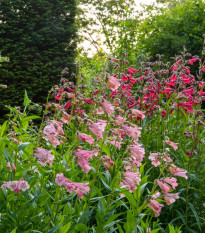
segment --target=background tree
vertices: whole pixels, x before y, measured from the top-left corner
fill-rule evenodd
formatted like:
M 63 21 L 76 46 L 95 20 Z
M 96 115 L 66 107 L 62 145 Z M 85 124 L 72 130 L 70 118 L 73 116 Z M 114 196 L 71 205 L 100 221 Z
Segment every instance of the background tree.
M 9 1 L 5 0 L 0 0 L 0 48 L 2 56 L 9 57 L 10 62 L 2 63 L 0 70 L 0 83 L 8 84 L 8 88 L 1 94 L 1 100 L 0 104 L 1 114 L 4 113 L 3 109 L 5 104 L 10 105 L 17 105 L 22 104 L 24 89 L 26 89 L 30 98 L 37 102 L 44 103 L 49 89 L 59 81 L 62 70 L 66 67 L 70 69 L 76 55 L 76 33 L 77 29 L 75 25 L 76 5 L 75 0 L 13 0 Z
M 98 53 L 105 49 L 105 52 L 108 51 L 111 53 L 117 53 L 120 57 L 124 50 L 131 50 L 131 48 L 135 47 L 136 38 L 136 33 L 135 33 L 138 23 L 138 18 L 136 17 L 137 11 L 135 1 L 133 0 L 97 0 L 92 1 L 88 0 L 80 0 L 80 8 L 79 20 L 81 31 L 82 39 L 89 41 L 91 45 L 95 47 L 95 48 Z
M 180 53 L 183 49 L 183 45 L 185 45 L 189 52 L 193 55 L 201 55 L 201 52 L 203 44 L 203 38 L 202 36 L 205 32 L 205 17 L 204 19 L 205 2 L 202 0 L 184 0 L 182 1 L 162 1 L 164 2 L 168 2 L 166 6 L 161 7 L 149 8 L 148 15 L 141 23 L 137 30 L 137 38 L 136 54 L 147 54 L 151 56 L 155 57 L 156 54 L 164 54 L 167 61 L 171 57 L 176 55 Z

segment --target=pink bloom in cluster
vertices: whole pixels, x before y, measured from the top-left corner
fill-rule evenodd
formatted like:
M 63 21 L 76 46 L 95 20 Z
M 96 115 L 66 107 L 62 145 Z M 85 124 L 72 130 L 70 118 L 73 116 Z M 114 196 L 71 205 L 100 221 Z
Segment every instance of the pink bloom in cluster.
M 106 113 L 110 116 L 113 112 L 115 108 L 116 107 L 111 105 L 113 104 L 110 104 L 110 103 L 106 101 L 106 102 L 101 103 L 102 107 L 105 112 L 108 112 Z
M 102 139 L 103 137 L 103 133 L 107 124 L 107 121 L 105 120 L 99 120 L 97 123 L 89 124 L 90 131 L 97 137 Z
M 173 174 L 171 175 L 183 177 L 186 179 L 188 179 L 187 175 L 185 174 L 188 172 L 179 168 L 173 164 L 167 169 Z
M 120 81 L 114 77 L 113 76 L 109 76 L 109 81 L 107 83 L 107 87 L 113 91 L 117 90 L 118 89 L 120 85 Z
M 167 193 L 166 195 L 165 193 L 164 200 L 165 200 L 167 205 L 171 205 L 172 203 L 176 201 L 176 199 L 179 199 L 179 197 L 178 193 Z
M 149 159 L 152 161 L 152 165 L 154 165 L 156 167 L 160 165 L 159 157 L 159 153 L 150 153 Z
M 132 112 L 133 116 L 139 118 L 144 119 L 145 117 L 144 113 L 141 111 L 136 109 L 132 109 Z
M 174 189 L 178 186 L 177 179 L 173 177 L 171 178 L 165 178 L 162 180 L 172 186 L 173 190 Z
M 39 159 L 38 161 L 42 166 L 46 166 L 47 164 L 47 163 L 51 165 L 53 164 L 54 156 L 55 155 L 51 154 L 52 152 L 51 150 L 47 150 L 43 148 L 37 148 L 35 151 L 35 152 L 34 156 Z
M 158 217 L 160 212 L 161 212 L 161 207 L 165 206 L 164 205 L 159 203 L 155 200 L 150 200 L 150 204 L 149 202 L 148 207 L 149 209 L 150 207 L 151 211 L 152 209 L 155 215 L 155 217 Z
M 192 57 L 194 58 L 188 60 L 188 62 L 190 65 L 194 65 L 192 64 L 197 61 L 198 60 L 200 60 L 196 57 Z
M 61 119 L 62 122 L 66 124 L 70 121 L 70 117 L 71 118 L 69 114 L 67 114 L 64 110 L 63 115 L 63 117 Z
M 121 187 L 126 186 L 124 187 L 132 193 L 135 189 L 137 189 L 137 188 L 136 184 L 137 186 L 141 180 L 140 176 L 139 178 L 139 173 L 137 172 L 138 173 L 130 172 L 125 172 L 124 174 L 124 178 L 122 182 L 120 182 L 120 185 Z
M 136 164 L 137 167 L 141 167 L 140 166 L 144 158 L 145 150 L 142 146 L 143 145 L 138 144 L 134 144 L 136 145 L 129 146 L 130 154 L 131 152 L 132 163 L 135 167 Z
M 83 194 L 87 194 L 85 193 L 89 192 L 90 188 L 87 185 L 90 183 L 81 183 L 73 182 L 67 179 L 63 174 L 64 173 L 59 173 L 61 174 L 57 174 L 56 177 L 55 182 L 60 186 L 64 186 L 69 193 L 72 193 L 74 191 L 79 197 L 81 199 L 83 198 Z
M 2 190 L 5 190 L 7 188 L 11 190 L 12 191 L 14 191 L 14 193 L 18 194 L 20 191 L 21 190 L 24 192 L 30 187 L 27 181 L 21 180 L 17 181 L 10 181 L 8 182 L 4 181 L 2 187 L 1 185 Z
M 160 182 L 162 181 L 157 180 L 156 181 L 162 190 L 164 194 L 165 193 L 166 193 L 172 190 L 172 188 L 167 184 Z
M 116 126 L 117 124 L 118 126 L 124 122 L 125 120 L 126 122 L 126 118 L 122 118 L 124 117 L 117 116 L 115 119 Z
M 108 142 L 110 143 L 110 144 L 117 147 L 118 149 L 122 149 L 121 148 L 122 141 L 120 140 L 121 141 L 113 140 Z M 120 137 L 120 139 L 121 139 L 121 138 Z
M 176 151 L 178 148 L 177 144 L 179 143 L 175 143 L 168 140 L 165 140 L 165 142 L 169 145 Z
M 88 135 L 83 133 L 79 133 L 78 136 L 79 140 L 83 141 L 84 142 L 88 142 L 89 144 L 93 144 L 94 142 L 94 140 L 91 135 Z
M 83 150 L 78 150 L 74 153 L 77 157 L 77 162 L 82 169 L 85 173 L 88 173 L 92 168 L 89 164 L 89 158 L 92 158 L 93 156 L 97 156 L 98 152 L 98 150 L 94 149 L 96 150 L 91 151 Z
M 47 140 L 55 147 L 60 144 L 60 141 L 55 137 L 58 136 L 58 133 L 54 125 L 52 124 L 50 124 L 46 126 L 43 131 L 44 136 L 43 138 Z
M 136 142 L 138 139 L 139 136 L 140 138 L 141 133 L 139 129 L 141 129 L 136 126 L 132 127 L 125 126 L 127 125 L 122 125 L 122 127 L 126 133 L 128 137 L 133 137 L 133 138 Z
M 104 167 L 109 171 L 109 166 L 114 166 L 114 163 L 109 156 L 105 156 L 103 159 L 104 163 Z

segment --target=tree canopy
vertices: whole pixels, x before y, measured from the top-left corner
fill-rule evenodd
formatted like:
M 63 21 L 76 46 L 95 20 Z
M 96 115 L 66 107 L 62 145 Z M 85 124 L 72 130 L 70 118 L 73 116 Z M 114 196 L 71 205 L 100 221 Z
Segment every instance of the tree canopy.
M 8 84 L 8 88 L 1 95 L 1 99 L 0 108 L 2 109 L 5 104 L 10 105 L 18 105 L 22 103 L 24 89 L 26 89 L 30 98 L 38 102 L 45 102 L 48 91 L 53 85 L 57 83 L 60 78 L 61 72 L 65 67 L 70 67 L 73 63 L 76 54 L 75 50 L 76 46 L 76 33 L 77 29 L 75 25 L 76 5 L 75 0 L 13 0 L 9 1 L 5 0 L 0 0 L 0 49 L 2 56 L 9 57 L 9 62 L 2 63 L 0 71 L 0 83 Z

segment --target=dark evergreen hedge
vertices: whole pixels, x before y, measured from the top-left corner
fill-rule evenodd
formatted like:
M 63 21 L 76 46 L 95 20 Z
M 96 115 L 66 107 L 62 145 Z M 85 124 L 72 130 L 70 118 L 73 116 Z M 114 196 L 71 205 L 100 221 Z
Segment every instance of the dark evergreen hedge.
M 76 53 L 76 28 L 75 24 L 76 6 L 75 0 L 0 0 L 0 50 L 2 56 L 9 57 L 10 62 L 4 62 L 0 68 L 0 83 L 9 85 L 7 89 L 0 89 L 0 93 L 1 99 L 0 103 L 1 115 L 5 113 L 4 106 L 5 104 L 13 106 L 22 105 L 25 89 L 27 90 L 29 98 L 35 102 L 44 103 L 49 89 L 59 82 L 62 70 L 66 67 L 71 69 Z

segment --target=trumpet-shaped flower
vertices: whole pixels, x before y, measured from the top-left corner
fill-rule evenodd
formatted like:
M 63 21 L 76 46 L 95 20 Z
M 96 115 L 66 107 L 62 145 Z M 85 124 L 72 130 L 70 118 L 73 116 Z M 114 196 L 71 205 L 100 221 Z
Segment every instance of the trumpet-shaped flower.
M 161 212 L 161 208 L 165 205 L 161 204 L 155 200 L 150 200 L 150 203 L 148 204 L 148 208 L 152 209 L 155 215 L 155 217 L 158 217 L 160 212 Z
M 105 120 L 99 120 L 97 123 L 89 124 L 89 128 L 92 133 L 97 137 L 102 139 L 103 137 L 103 133 L 107 124 L 107 121 Z

